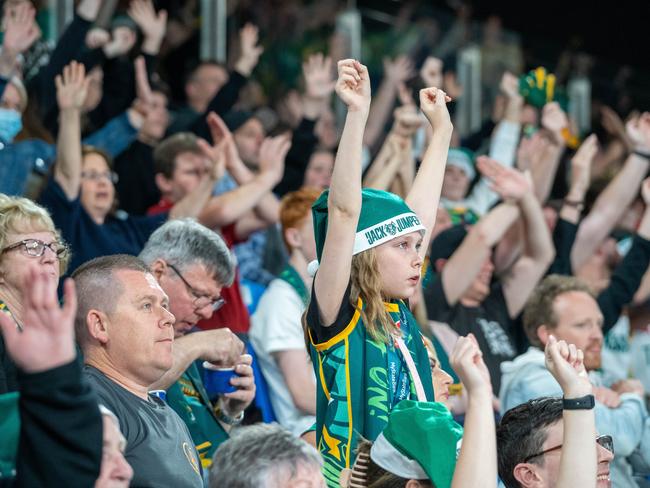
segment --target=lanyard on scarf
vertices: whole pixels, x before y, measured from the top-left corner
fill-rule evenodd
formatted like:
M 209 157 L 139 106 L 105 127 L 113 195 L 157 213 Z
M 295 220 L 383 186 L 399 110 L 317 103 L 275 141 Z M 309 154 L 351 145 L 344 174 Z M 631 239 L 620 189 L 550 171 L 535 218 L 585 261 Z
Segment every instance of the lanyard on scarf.
M 406 316 L 400 308 L 400 319 L 396 325 L 403 333 L 394 339 L 394 345 L 387 346 L 388 366 L 388 375 L 391 389 L 390 390 L 391 398 L 389 398 L 389 409 L 391 409 L 400 401 L 408 398 L 410 391 L 410 379 L 408 374 L 410 371 L 415 388 L 418 401 L 427 401 L 422 382 L 414 362 L 412 356 L 405 343 L 403 337 L 408 337 L 410 333 L 410 328 Z
M 279 275 L 279 278 L 290 284 L 300 297 L 306 307 L 309 301 L 309 294 L 303 280 L 295 269 L 288 263 Z
M 388 378 L 390 386 L 389 397 L 389 411 L 402 400 L 407 399 L 410 393 L 410 379 L 408 373 L 408 367 L 405 363 L 404 351 L 400 346 L 400 340 L 404 345 L 403 338 L 394 338 L 393 344 L 389 344 L 387 348 L 388 370 Z M 407 320 L 400 310 L 400 318 L 396 324 L 397 328 L 402 332 L 404 336 L 408 336 L 409 332 L 409 325 Z

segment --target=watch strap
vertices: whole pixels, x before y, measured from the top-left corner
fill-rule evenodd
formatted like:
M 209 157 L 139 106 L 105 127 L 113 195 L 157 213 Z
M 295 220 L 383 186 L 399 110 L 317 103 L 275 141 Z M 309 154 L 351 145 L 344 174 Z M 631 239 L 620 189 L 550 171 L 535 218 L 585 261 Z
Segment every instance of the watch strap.
M 568 399 L 563 397 L 563 410 L 590 410 L 594 408 L 595 404 L 595 400 L 594 395 L 588 395 L 581 397 Z

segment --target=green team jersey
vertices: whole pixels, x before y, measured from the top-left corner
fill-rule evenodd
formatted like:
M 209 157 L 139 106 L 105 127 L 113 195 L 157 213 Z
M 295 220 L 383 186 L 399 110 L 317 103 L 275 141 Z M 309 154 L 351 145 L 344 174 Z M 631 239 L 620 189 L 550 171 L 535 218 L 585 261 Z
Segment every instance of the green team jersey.
M 309 324 L 310 353 L 317 380 L 317 420 L 316 424 L 317 446 L 324 460 L 323 474 L 329 487 L 338 488 L 341 471 L 353 464 L 359 435 L 373 442 L 386 426 L 389 413 L 400 400 L 407 398 L 416 399 L 414 381 L 398 349 L 392 344 L 374 341 L 367 332 L 359 312 L 364 305 L 359 298 L 357 308 L 347 326 L 332 338 L 322 343 L 315 343 L 313 331 L 316 324 Z M 428 356 L 416 321 L 404 301 L 385 303 L 386 310 L 403 333 L 403 339 L 414 361 L 422 382 L 427 400 L 434 401 L 433 388 Z
M 214 453 L 218 446 L 230 437 L 217 419 L 215 411 L 203 384 L 197 365 L 193 363 L 178 380 L 167 391 L 167 403 L 181 418 L 187 426 L 200 458 L 202 466 L 205 470 L 210 467 Z

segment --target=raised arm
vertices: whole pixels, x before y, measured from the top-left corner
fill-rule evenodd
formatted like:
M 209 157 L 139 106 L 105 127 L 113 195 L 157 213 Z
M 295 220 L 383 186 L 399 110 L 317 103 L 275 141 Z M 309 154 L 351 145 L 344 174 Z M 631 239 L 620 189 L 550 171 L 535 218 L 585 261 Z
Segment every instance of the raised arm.
M 518 79 L 509 72 L 505 72 L 500 83 L 500 89 L 506 97 L 504 117 L 499 122 L 492 132 L 490 146 L 489 157 L 497 161 L 505 167 L 514 167 L 521 129 L 521 114 L 523 103 L 523 99 L 518 90 Z M 484 215 L 496 204 L 500 196 L 491 189 L 490 181 L 482 177 L 473 188 L 466 200 L 466 205 L 480 215 Z
M 383 62 L 384 70 L 384 77 L 375 97 L 371 105 L 369 118 L 366 130 L 364 134 L 364 145 L 373 148 L 377 143 L 382 133 L 391 113 L 395 100 L 399 84 L 414 76 L 415 73 L 412 61 L 406 56 L 400 56 L 392 60 L 385 58 Z
M 546 274 L 559 274 L 568 275 L 572 274 L 571 265 L 571 252 L 574 245 L 578 227 L 584 204 L 584 199 L 591 180 L 591 173 L 594 157 L 597 150 L 597 140 L 594 134 L 585 139 L 571 161 L 571 179 L 569 191 L 565 197 L 559 214 L 559 218 L 553 230 L 553 241 L 556 252 L 555 259 Z
M 281 180 L 284 172 L 286 156 L 291 147 L 291 139 L 284 135 L 280 135 L 275 137 L 266 139 L 261 143 L 259 166 L 262 173 L 270 173 L 275 175 L 276 179 Z M 265 194 L 254 208 L 255 213 L 265 222 L 268 224 L 276 223 L 279 219 L 279 210 L 280 204 L 278 198 L 270 191 Z
M 251 172 L 240 159 L 238 152 L 231 133 L 221 118 L 212 112 L 208 117 L 207 122 L 211 132 L 212 139 L 224 145 L 226 160 L 226 168 L 239 186 L 232 191 L 213 197 L 203 210 L 199 219 L 203 224 L 209 227 L 217 227 L 227 225 L 237 220 L 255 208 L 265 206 L 259 226 L 268 225 L 277 211 L 277 198 L 269 192 L 282 177 L 285 157 L 291 143 L 284 137 L 280 136 L 264 142 L 264 157 L 261 150 L 260 161 L 260 172 L 256 175 Z M 265 216 L 269 221 L 263 220 Z
M 525 225 L 525 235 L 524 252 L 502 278 L 503 291 L 510 317 L 514 318 L 520 313 L 529 295 L 553 260 L 555 253 L 550 233 L 546 224 L 540 204 L 533 194 L 531 186 L 526 176 L 514 169 L 501 166 L 495 161 L 484 158 L 479 162 L 481 172 L 492 180 L 496 191 L 507 199 L 516 201 Z
M 492 387 L 488 370 L 482 358 L 482 355 L 474 335 L 470 334 L 466 337 L 460 337 L 453 350 L 450 359 L 451 364 L 467 391 L 468 397 L 468 405 L 465 418 L 463 440 L 452 481 L 451 488 L 473 488 L 479 486 L 487 488 L 496 487 L 497 479 L 497 454 L 495 421 L 492 406 Z
M 502 77 L 500 84 L 500 90 L 506 96 L 504 116 L 495 128 L 492 134 L 492 139 L 490 145 L 490 157 L 498 161 L 503 165 L 509 167 L 514 166 L 517 147 L 519 141 L 521 129 L 521 116 L 523 104 L 523 98 L 519 93 L 518 78 L 511 73 L 505 72 Z
M 260 57 L 264 50 L 262 46 L 258 45 L 259 32 L 258 27 L 248 22 L 240 31 L 239 35 L 240 43 L 240 55 L 235 64 L 235 71 L 245 77 L 249 77 L 256 66 Z
M 640 185 L 650 166 L 650 113 L 646 112 L 639 117 L 628 121 L 626 126 L 629 138 L 634 146 L 634 152 L 630 153 L 622 169 L 599 196 L 591 212 L 581 223 L 571 257 L 573 269 L 577 270 L 583 265 L 610 232 L 637 195 Z
M 167 14 L 166 10 L 156 11 L 151 0 L 132 0 L 128 12 L 129 16 L 134 20 L 142 32 L 144 37 L 141 48 L 143 53 L 153 56 L 157 56 L 158 54 L 166 32 Z
M 625 306 L 633 302 L 635 295 L 638 291 L 650 263 L 650 178 L 646 178 L 642 185 L 642 194 L 646 207 L 630 249 L 622 260 L 616 267 L 611 277 L 609 286 L 599 294 L 597 300 L 604 317 L 603 326 L 603 333 L 607 333 L 617 322 Z
M 339 61 L 336 91 L 340 99 L 346 104 L 348 111 L 335 162 L 328 199 L 328 226 L 319 268 L 314 281 L 314 291 L 318 301 L 320 318 L 323 325 L 328 326 L 334 323 L 347 288 L 350 277 L 352 255 L 357 225 L 361 209 L 361 160 L 364 128 L 368 117 L 371 96 L 370 91 L 370 82 L 367 68 L 356 60 L 347 59 Z
M 80 119 L 81 108 L 85 100 L 89 82 L 85 75 L 85 67 L 81 64 L 74 61 L 64 68 L 62 75 L 58 75 L 55 80 L 57 92 L 57 100 L 60 112 L 60 121 L 57 145 L 57 162 L 54 169 L 54 177 L 56 181 L 62 188 L 69 200 L 73 200 L 78 197 L 81 181 L 82 163 Z
M 426 229 L 420 250 L 421 257 L 425 256 L 434 225 L 439 202 L 447 156 L 453 128 L 446 104 L 450 99 L 442 90 L 433 87 L 420 90 L 420 107 L 430 124 L 433 133 L 410 191 L 405 201 L 417 215 Z
M 418 114 L 414 106 L 403 106 L 396 109 L 394 113 L 395 119 L 392 129 L 386 138 L 382 147 L 367 173 L 363 181 L 364 186 L 383 190 L 387 190 L 398 175 L 402 166 L 410 163 L 412 159 L 411 151 L 412 147 L 411 139 L 422 123 L 422 119 Z
M 303 64 L 302 68 L 305 85 L 305 91 L 302 98 L 302 112 L 303 118 L 310 120 L 314 120 L 318 119 L 330 101 L 335 82 L 332 78 L 332 61 L 330 57 L 325 56 L 321 53 L 317 53 L 310 56 Z
M 505 202 L 494 208 L 469 230 L 467 235 L 460 246 L 449 259 L 442 271 L 442 285 L 448 303 L 453 306 L 463 296 L 480 272 L 483 265 L 490 255 L 493 247 L 497 244 L 520 215 L 518 202 L 526 192 L 530 192 L 530 186 L 516 170 L 503 168 L 495 161 L 483 156 L 477 159 L 478 168 L 484 176 L 495 181 L 494 189 Z
M 535 164 L 531 164 L 530 169 L 534 184 L 535 194 L 540 202 L 544 203 L 549 197 L 561 158 L 565 150 L 566 146 L 562 133 L 568 126 L 568 119 L 566 115 L 562 110 L 557 102 L 552 102 L 545 105 L 542 111 L 542 126 L 546 133 L 548 144 L 544 144 L 544 150 L 534 160 Z
M 12 8 L 12 12 L 6 14 L 4 18 L 6 24 L 4 34 L 0 56 L 0 77 L 9 78 L 13 75 L 16 68 L 16 63 L 18 55 L 24 53 L 39 38 L 41 34 L 40 30 L 35 22 L 35 11 L 31 3 L 21 3 Z
M 571 161 L 571 182 L 569 191 L 564 200 L 560 213 L 560 218 L 573 224 L 577 224 L 580 219 L 582 209 L 584 205 L 584 199 L 590 184 L 592 163 L 598 149 L 598 141 L 596 136 L 593 134 L 585 139 Z
M 598 463 L 595 439 L 596 435 L 595 417 L 594 410 L 571 410 L 563 409 L 563 440 L 558 477 L 556 488 L 591 487 L 596 487 L 597 469 Z M 565 399 L 575 399 L 592 394 L 592 387 L 583 363 L 583 351 L 563 341 L 558 342 L 551 334 L 545 350 L 546 367 L 560 384 Z
M 226 157 L 226 151 L 224 142 L 216 143 L 212 146 L 204 140 L 199 139 L 198 144 L 206 159 L 207 165 L 207 171 L 204 173 L 200 182 L 196 189 L 186 195 L 173 206 L 169 214 L 170 219 L 187 217 L 200 219 L 200 217 L 207 207 L 210 200 L 213 188 L 217 181 L 223 177 L 225 173 Z

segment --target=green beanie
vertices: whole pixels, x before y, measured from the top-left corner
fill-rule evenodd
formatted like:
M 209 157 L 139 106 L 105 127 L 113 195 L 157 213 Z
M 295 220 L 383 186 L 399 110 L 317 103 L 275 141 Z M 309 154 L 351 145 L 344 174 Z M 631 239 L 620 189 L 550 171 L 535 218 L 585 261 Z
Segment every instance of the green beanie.
M 470 181 L 470 182 L 475 178 L 476 172 L 474 165 L 474 153 L 468 149 L 462 147 L 458 148 L 452 148 L 448 149 L 447 166 L 455 166 L 463 170 Z
M 353 251 L 354 255 L 384 243 L 396 237 L 416 231 L 424 233 L 425 229 L 417 215 L 411 210 L 401 197 L 389 192 L 367 188 L 362 190 L 362 206 L 357 228 Z M 325 190 L 312 206 L 312 210 L 317 257 L 320 262 L 326 235 L 328 222 L 328 200 L 329 190 Z
M 450 488 L 453 477 L 459 446 L 463 433 L 462 427 L 454 421 L 450 412 L 443 404 L 435 402 L 418 402 L 410 400 L 403 400 L 390 412 L 387 426 L 372 445 L 370 456 L 375 464 L 394 474 L 406 479 L 430 479 L 437 488 Z

